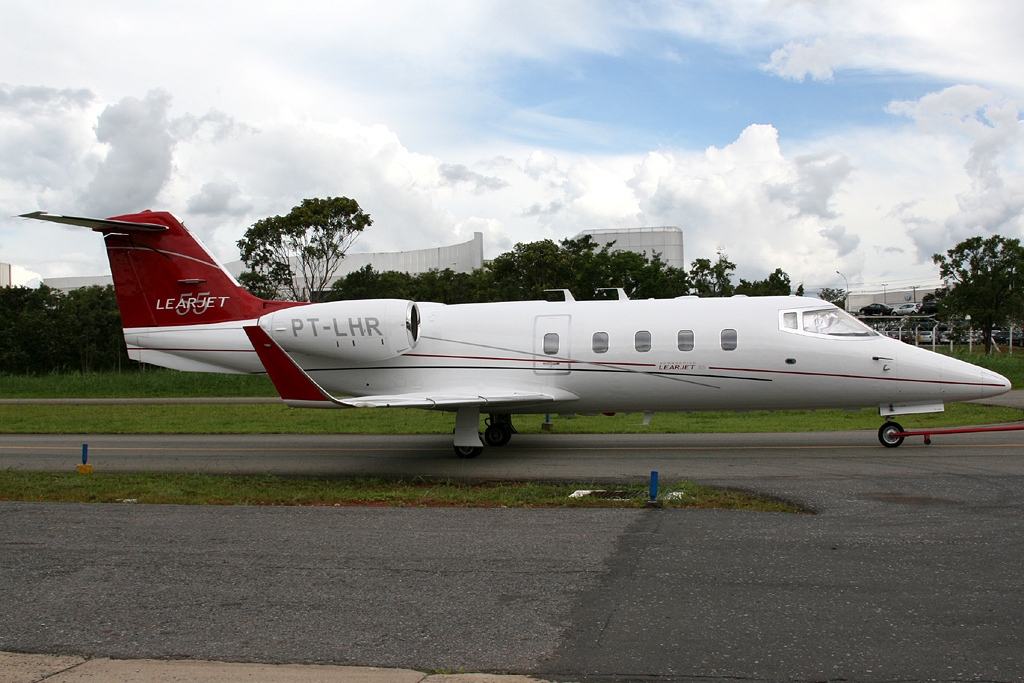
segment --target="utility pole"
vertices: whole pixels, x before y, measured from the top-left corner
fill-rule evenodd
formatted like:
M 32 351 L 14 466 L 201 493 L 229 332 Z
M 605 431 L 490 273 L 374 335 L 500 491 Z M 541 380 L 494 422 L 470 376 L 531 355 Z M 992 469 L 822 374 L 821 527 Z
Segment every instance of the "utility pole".
M 844 309 L 849 311 L 849 287 L 847 277 L 837 270 L 836 273 L 843 277 L 845 285 L 845 300 Z

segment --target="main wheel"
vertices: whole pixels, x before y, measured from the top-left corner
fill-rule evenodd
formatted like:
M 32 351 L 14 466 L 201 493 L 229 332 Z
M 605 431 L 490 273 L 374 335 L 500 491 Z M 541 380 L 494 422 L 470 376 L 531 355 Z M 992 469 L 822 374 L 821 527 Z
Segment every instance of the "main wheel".
M 470 459 L 475 458 L 482 454 L 483 450 L 483 447 L 462 446 L 454 446 L 455 455 L 462 459 Z
M 903 432 L 904 428 L 898 423 L 890 421 L 882 425 L 878 432 L 878 438 L 881 444 L 888 448 L 894 448 L 900 446 L 904 440 L 904 436 L 896 437 L 895 434 Z
M 506 445 L 510 440 L 512 436 L 512 430 L 509 424 L 496 423 L 498 424 L 492 424 L 485 429 L 483 437 L 486 445 L 498 447 Z

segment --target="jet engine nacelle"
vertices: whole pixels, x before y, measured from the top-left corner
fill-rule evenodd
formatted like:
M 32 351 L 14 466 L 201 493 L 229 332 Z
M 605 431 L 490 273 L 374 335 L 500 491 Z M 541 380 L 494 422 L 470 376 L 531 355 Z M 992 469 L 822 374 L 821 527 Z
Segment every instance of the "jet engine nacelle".
M 346 362 L 361 363 L 385 360 L 402 355 L 415 347 L 419 336 L 420 315 L 416 304 L 411 301 L 390 299 L 326 302 L 284 309 L 262 316 L 257 323 L 287 352 L 333 358 Z

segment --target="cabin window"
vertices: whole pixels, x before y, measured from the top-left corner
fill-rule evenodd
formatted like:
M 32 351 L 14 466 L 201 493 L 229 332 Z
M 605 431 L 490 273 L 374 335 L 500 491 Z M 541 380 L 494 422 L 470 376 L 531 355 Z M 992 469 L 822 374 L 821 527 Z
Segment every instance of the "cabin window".
M 679 330 L 677 338 L 677 343 L 679 351 L 691 351 L 694 347 L 694 334 L 692 330 Z
M 607 353 L 609 346 L 609 338 L 608 333 L 602 332 L 597 332 L 593 334 L 592 346 L 594 353 Z
M 816 334 L 847 337 L 865 337 L 874 336 L 875 332 L 852 316 L 837 308 L 804 311 L 802 315 L 804 331 Z
M 735 350 L 737 346 L 738 337 L 736 329 L 724 329 L 721 333 L 721 348 L 728 351 Z
M 635 335 L 635 349 L 639 352 L 648 352 L 651 348 L 651 333 L 648 331 L 638 331 Z
M 548 355 L 553 355 L 558 353 L 559 345 L 559 335 L 556 333 L 545 333 L 543 340 L 543 352 Z
M 783 315 L 783 327 L 787 329 L 798 329 L 797 312 L 784 312 Z

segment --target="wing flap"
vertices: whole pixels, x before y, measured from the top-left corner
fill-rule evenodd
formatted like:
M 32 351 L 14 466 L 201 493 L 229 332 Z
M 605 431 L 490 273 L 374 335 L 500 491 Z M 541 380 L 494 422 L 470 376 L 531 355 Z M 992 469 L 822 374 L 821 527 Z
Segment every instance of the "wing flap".
M 553 394 L 529 392 L 491 392 L 474 394 L 450 393 L 427 393 L 367 396 L 340 399 L 341 403 L 354 407 L 404 407 L 437 408 L 469 406 L 507 405 L 545 403 L 558 400 Z M 574 400 L 578 397 L 573 395 L 559 400 Z

